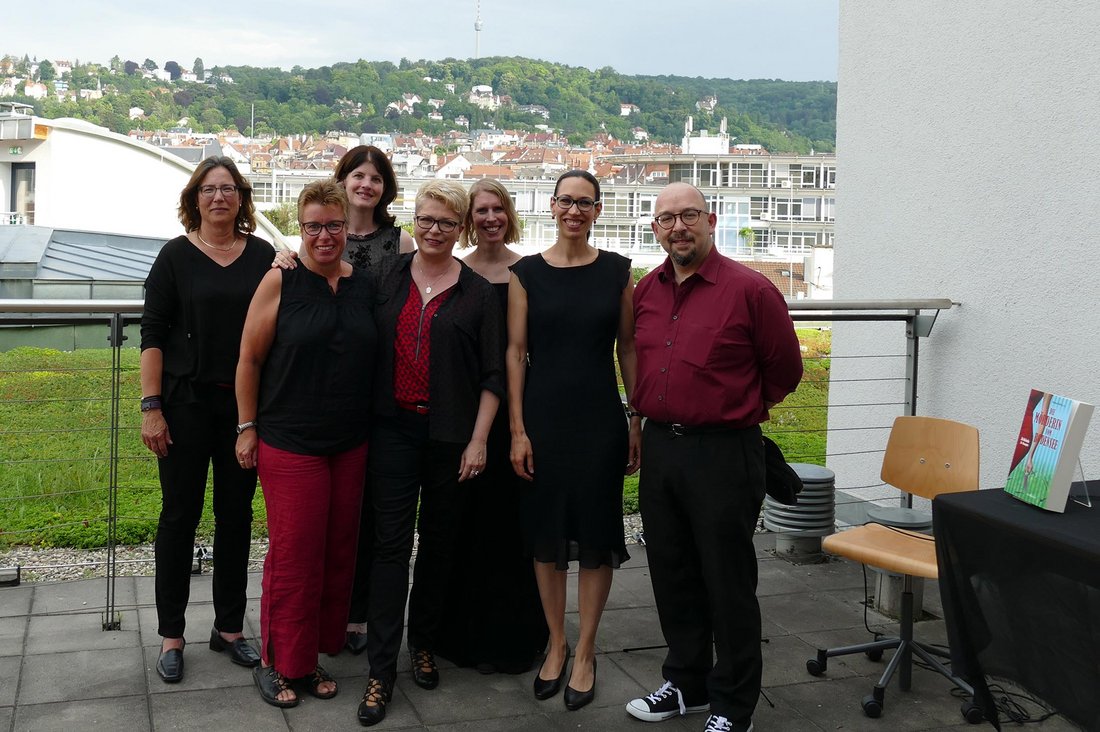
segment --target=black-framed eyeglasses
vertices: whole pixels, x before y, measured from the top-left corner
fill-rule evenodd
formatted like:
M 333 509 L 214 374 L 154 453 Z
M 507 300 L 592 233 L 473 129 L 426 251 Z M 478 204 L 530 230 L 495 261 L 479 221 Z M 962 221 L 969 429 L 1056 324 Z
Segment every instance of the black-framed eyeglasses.
M 226 198 L 231 198 L 237 195 L 239 190 L 238 186 L 232 185 L 224 185 L 220 186 L 208 185 L 198 187 L 198 193 L 205 198 L 213 198 L 218 190 Z
M 323 224 L 318 222 L 304 222 L 300 224 L 302 230 L 307 234 L 311 236 L 318 236 L 323 228 L 333 235 L 336 235 L 342 232 L 346 224 L 344 220 L 337 220 L 328 222 Z
M 454 231 L 458 226 L 460 222 L 448 219 L 438 219 L 428 216 L 414 216 L 414 222 L 420 229 L 429 230 L 436 225 L 442 233 L 449 233 Z
M 685 226 L 691 226 L 698 222 L 700 218 L 708 212 L 700 210 L 688 208 L 677 214 L 667 213 L 662 213 L 655 217 L 656 224 L 664 229 L 669 230 L 675 226 L 676 219 L 679 218 Z
M 575 199 L 569 196 L 564 195 L 562 196 L 556 196 L 552 197 L 552 202 L 561 210 L 566 211 L 576 205 L 579 211 L 584 212 L 591 211 L 600 201 L 586 198 Z

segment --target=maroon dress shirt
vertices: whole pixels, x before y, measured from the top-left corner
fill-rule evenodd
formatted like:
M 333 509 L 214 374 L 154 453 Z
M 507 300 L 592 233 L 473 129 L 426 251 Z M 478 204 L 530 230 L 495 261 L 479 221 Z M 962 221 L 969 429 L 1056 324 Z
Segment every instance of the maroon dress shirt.
M 769 419 L 765 404 L 777 403 L 797 387 L 803 372 L 800 348 L 784 298 L 766 277 L 720 254 L 716 248 L 709 253 L 697 272 L 677 286 L 672 262 L 667 259 L 662 266 L 645 276 L 635 288 L 634 299 L 638 377 L 631 405 L 644 416 L 658 422 L 697 426 L 751 427 Z

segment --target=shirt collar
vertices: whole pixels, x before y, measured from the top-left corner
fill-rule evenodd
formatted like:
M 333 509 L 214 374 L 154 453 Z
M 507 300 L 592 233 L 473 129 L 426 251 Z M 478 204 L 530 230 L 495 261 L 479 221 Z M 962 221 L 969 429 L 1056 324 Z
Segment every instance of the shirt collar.
M 711 284 L 717 283 L 721 255 L 717 252 L 717 245 L 712 245 L 711 249 L 699 268 L 688 280 L 697 275 L 703 280 Z M 667 257 L 657 272 L 657 277 L 662 283 L 671 282 L 675 283 L 675 270 L 671 258 Z

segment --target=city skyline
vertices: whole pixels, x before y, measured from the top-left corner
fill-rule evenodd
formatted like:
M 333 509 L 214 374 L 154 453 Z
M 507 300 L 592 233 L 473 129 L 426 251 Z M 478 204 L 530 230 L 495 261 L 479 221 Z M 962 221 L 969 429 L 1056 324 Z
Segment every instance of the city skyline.
M 14 6 L 6 15 L 0 53 L 105 63 L 114 55 L 139 63 L 149 57 L 162 66 L 171 59 L 188 68 L 197 56 L 207 65 L 294 66 L 309 68 L 363 60 L 474 58 L 476 0 L 443 3 L 438 0 L 377 0 L 371 3 L 330 0 L 304 24 L 301 5 L 283 0 L 218 7 L 216 12 L 182 18 L 179 5 L 137 5 L 114 0 L 76 6 L 57 0 Z M 774 78 L 797 81 L 836 80 L 838 0 L 727 0 L 723 3 L 689 0 L 676 6 L 676 17 L 670 17 L 666 3 L 638 0 L 625 11 L 621 5 L 564 0 L 543 6 L 535 16 L 516 12 L 515 4 L 501 0 L 481 0 L 480 56 L 521 56 L 592 69 L 609 66 L 624 74 L 728 78 Z M 357 43 L 344 42 L 345 30 L 359 22 L 367 28 Z M 372 34 L 373 25 L 392 29 Z

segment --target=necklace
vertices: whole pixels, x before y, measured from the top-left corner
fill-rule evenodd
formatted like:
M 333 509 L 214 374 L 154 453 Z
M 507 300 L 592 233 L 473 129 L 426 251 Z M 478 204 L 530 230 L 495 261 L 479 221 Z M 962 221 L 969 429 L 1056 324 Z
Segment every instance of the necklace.
M 232 242 L 226 247 L 215 246 L 204 240 L 198 230 L 196 228 L 196 236 L 203 245 L 215 250 L 225 252 L 232 250 L 236 245 L 238 238 L 235 236 Z
M 431 294 L 433 285 L 434 285 L 450 271 L 450 265 L 448 262 L 448 265 L 444 271 L 424 287 L 425 294 Z M 427 278 L 427 273 L 423 266 L 422 261 L 416 260 L 423 275 Z

